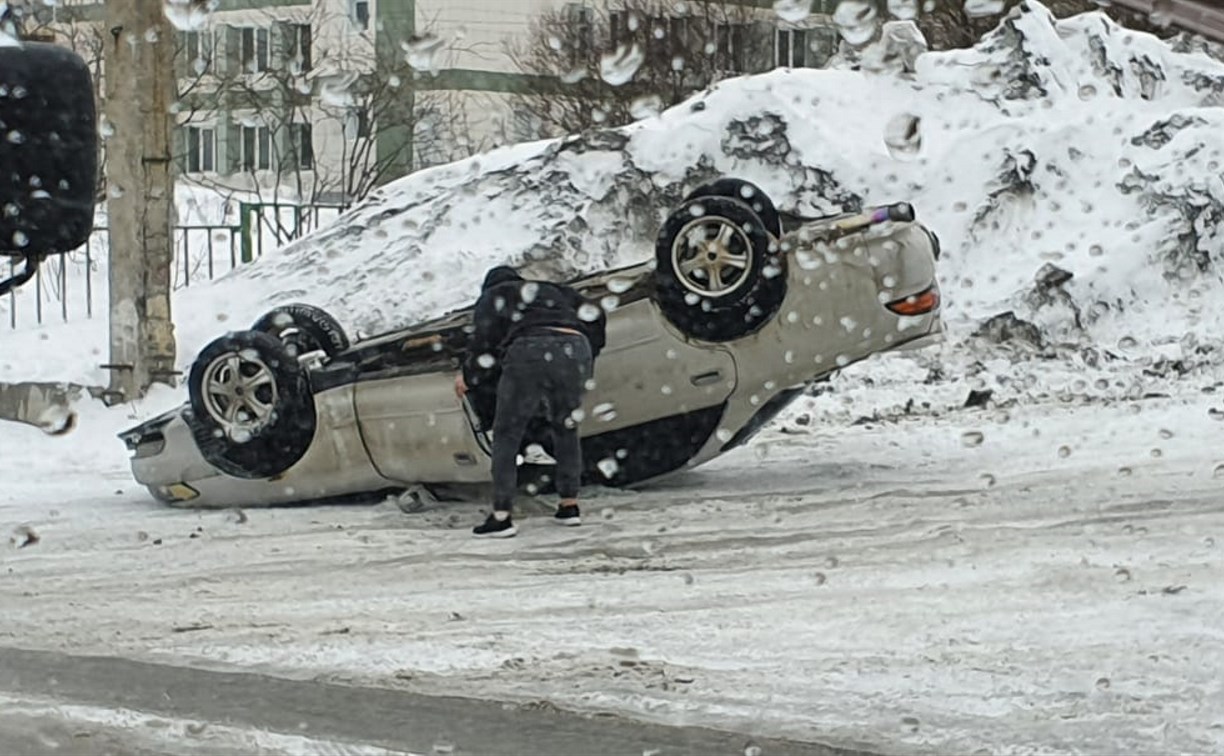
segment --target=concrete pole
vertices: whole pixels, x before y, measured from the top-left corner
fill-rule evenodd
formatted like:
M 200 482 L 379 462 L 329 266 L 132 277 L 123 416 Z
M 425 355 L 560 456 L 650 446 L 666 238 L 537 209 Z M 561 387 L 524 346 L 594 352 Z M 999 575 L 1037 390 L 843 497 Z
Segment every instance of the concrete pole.
M 164 0 L 106 0 L 104 38 L 105 115 L 112 129 L 105 140 L 108 196 L 110 322 L 110 400 L 129 401 L 142 397 L 153 381 L 174 385 L 175 343 L 170 301 L 173 255 L 174 177 L 171 151 L 173 118 L 170 108 L 175 95 L 173 58 L 175 31 L 163 12 Z

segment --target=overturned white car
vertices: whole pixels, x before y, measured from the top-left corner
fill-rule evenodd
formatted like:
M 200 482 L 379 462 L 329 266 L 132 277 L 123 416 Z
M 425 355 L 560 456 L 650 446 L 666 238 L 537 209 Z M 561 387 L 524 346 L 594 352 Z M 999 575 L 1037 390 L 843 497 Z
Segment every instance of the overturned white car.
M 658 233 L 654 260 L 569 281 L 607 312 L 607 343 L 596 364 L 594 387 L 587 393 L 581 430 L 586 482 L 617 486 L 643 482 L 702 463 L 744 443 L 811 383 L 882 350 L 918 347 L 939 337 L 938 239 L 915 220 L 913 208 L 904 203 L 804 221 L 785 231 L 770 198 L 749 182 L 728 178 L 699 186 L 672 212 Z M 471 308 L 353 344 L 336 321 L 318 308 L 290 304 L 267 314 L 249 330 L 229 333 L 208 344 L 193 365 L 185 405 L 124 432 L 135 478 L 162 501 L 207 507 L 250 506 L 322 500 L 408 488 L 488 483 L 491 479 L 489 397 L 456 398 L 452 380 L 465 354 Z M 519 484 L 530 493 L 549 490 L 549 465 L 523 464 Z M 526 440 L 548 448 L 550 439 L 536 435 Z

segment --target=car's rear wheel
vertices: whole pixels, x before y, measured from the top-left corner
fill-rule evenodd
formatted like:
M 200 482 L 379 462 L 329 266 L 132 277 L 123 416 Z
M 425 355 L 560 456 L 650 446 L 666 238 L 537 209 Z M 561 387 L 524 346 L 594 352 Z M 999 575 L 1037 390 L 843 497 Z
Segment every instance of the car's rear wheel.
M 780 237 L 782 233 L 781 221 L 778 211 L 769 196 L 756 185 L 743 179 L 731 178 L 722 178 L 698 186 L 684 198 L 685 202 L 703 197 L 718 196 L 735 199 L 749 206 L 764 223 L 767 230 L 776 237 Z
M 323 309 L 309 304 L 293 303 L 274 308 L 258 319 L 252 326 L 251 330 L 267 333 L 284 343 L 289 354 L 295 357 L 321 350 L 330 357 L 349 348 L 350 340 L 339 322 Z
M 254 331 L 232 333 L 214 340 L 200 354 L 191 368 L 188 385 L 195 437 L 202 454 L 208 462 L 229 475 L 250 479 L 269 478 L 284 472 L 304 455 L 314 435 L 316 415 L 306 371 L 281 342 L 266 333 Z
M 727 341 L 750 334 L 766 323 L 777 311 L 785 292 L 784 268 L 777 242 L 771 238 L 759 216 L 747 205 L 735 198 L 708 196 L 687 201 L 671 214 L 661 228 L 656 244 L 657 301 L 668 319 L 688 335 L 710 341 Z

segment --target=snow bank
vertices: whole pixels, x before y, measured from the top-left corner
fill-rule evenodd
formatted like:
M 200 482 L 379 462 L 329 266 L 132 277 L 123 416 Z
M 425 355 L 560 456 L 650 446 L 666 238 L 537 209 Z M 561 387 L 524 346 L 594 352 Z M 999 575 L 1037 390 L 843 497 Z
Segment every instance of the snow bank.
M 228 329 L 245 327 L 267 308 L 291 299 L 327 306 L 351 329 L 374 333 L 471 303 L 487 265 L 510 262 L 538 275 L 563 277 L 651 257 L 656 230 L 667 210 L 697 183 L 722 174 L 757 181 L 783 211 L 807 215 L 909 199 L 945 244 L 940 268 L 953 344 L 969 339 L 990 317 L 1009 311 L 1038 328 L 1044 344 L 1145 359 L 1189 336 L 1188 353 L 1216 344 L 1221 325 L 1218 222 L 1224 210 L 1218 135 L 1223 124 L 1224 64 L 1184 39 L 1172 45 L 1117 25 L 1099 12 L 1057 22 L 1043 5 L 1029 0 L 971 50 L 921 55 L 914 75 L 789 69 L 726 81 L 659 115 L 622 128 L 509 147 L 419 173 L 387 185 L 336 223 L 215 282 L 180 292 L 175 302 L 182 369 L 205 343 Z M 1 335 L 0 380 L 35 377 L 97 382 L 106 336 L 102 323 Z M 898 118 L 917 118 L 921 143 L 898 144 L 885 137 Z M 1064 282 L 1034 291 L 1034 276 L 1047 263 L 1073 274 Z

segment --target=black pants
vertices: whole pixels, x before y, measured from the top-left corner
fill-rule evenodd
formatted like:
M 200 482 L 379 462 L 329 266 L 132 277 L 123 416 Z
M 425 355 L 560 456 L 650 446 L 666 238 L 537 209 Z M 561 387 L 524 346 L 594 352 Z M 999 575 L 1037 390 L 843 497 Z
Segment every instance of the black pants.
M 510 511 L 517 486 L 517 456 L 527 428 L 532 419 L 541 416 L 552 430 L 554 442 L 552 455 L 556 461 L 556 488 L 561 498 L 576 498 L 579 489 L 582 461 L 577 423 L 571 414 L 580 407 L 593 368 L 591 352 L 585 336 L 545 330 L 520 335 L 506 349 L 501 361 L 501 375 L 498 383 L 496 412 L 493 427 L 493 459 L 494 509 Z

